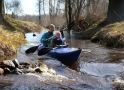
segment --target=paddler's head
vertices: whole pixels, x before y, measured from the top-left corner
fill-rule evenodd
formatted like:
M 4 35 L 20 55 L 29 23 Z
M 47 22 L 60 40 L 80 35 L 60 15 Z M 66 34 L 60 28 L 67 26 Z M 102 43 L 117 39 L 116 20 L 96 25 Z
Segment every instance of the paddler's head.
M 61 38 L 61 33 L 59 32 L 60 31 L 56 32 L 56 36 L 55 34 L 56 38 Z
M 49 28 L 49 32 L 53 33 L 54 29 L 55 31 L 55 26 L 52 24 L 50 24 Z

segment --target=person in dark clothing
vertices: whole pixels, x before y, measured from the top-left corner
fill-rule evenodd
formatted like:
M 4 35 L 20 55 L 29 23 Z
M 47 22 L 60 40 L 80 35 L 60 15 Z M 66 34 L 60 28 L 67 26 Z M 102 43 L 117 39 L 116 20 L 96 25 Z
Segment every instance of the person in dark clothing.
M 73 22 L 72 20 L 72 22 L 68 24 L 67 28 L 71 28 L 75 25 L 76 21 L 75 19 Z
M 77 32 L 82 31 L 82 29 L 78 24 L 75 29 L 73 30 Z
M 63 31 L 64 30 L 60 30 L 61 36 L 64 44 L 66 44 L 66 38 Z
M 52 47 L 56 47 L 60 45 L 64 45 L 64 43 L 62 39 L 61 34 L 60 32 L 56 32 L 55 38 L 52 39 L 50 46 Z
M 63 39 L 65 36 L 63 30 L 60 30 L 60 32 Z

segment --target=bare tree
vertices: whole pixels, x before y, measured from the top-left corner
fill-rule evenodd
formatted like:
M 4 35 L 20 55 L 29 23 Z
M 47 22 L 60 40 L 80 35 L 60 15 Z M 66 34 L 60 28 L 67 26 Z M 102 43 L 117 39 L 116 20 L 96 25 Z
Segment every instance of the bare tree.
M 69 25 L 68 29 L 69 33 L 71 29 L 70 24 L 73 24 L 71 23 L 75 20 L 78 20 L 78 18 L 81 14 L 81 12 L 83 5 L 85 1 L 86 0 L 67 0 L 69 1 L 65 0 L 65 12 L 67 23 L 67 25 Z M 77 22 L 78 21 L 76 21 L 76 22 Z
M 0 0 L 0 23 L 3 24 L 4 24 L 5 21 L 4 16 L 4 11 L 5 13 L 4 6 L 4 0 Z
M 44 24 L 42 22 L 44 22 L 44 20 L 46 20 L 46 18 L 43 18 L 41 16 L 45 17 L 44 15 L 46 15 L 46 17 L 48 17 L 48 15 L 46 15 L 46 10 L 45 9 L 46 9 L 46 5 L 48 5 L 47 7 L 49 7 L 49 11 L 47 11 L 49 13 L 49 20 L 47 19 L 48 25 L 49 23 L 53 23 L 57 21 L 55 19 L 57 16 L 59 16 L 59 15 L 61 13 L 60 11 L 61 11 L 61 6 L 60 6 L 62 2 L 61 2 L 62 0 L 48 0 L 47 2 L 46 0 L 37 0 L 36 7 L 37 7 L 37 11 L 39 13 L 39 24 Z M 45 19 L 43 20 L 43 19 Z M 46 23 L 46 21 L 45 22 Z M 46 24 L 45 25 L 46 26 Z
M 6 15 L 10 9 L 11 11 L 10 6 L 11 8 L 11 3 L 7 1 L 4 2 L 4 3 L 6 10 Z
M 0 0 L 0 24 L 10 26 L 11 27 L 9 23 L 5 20 L 4 16 L 5 14 L 4 1 L 5 0 Z
M 37 0 L 37 3 L 36 4 L 38 9 L 39 17 L 39 26 L 41 23 L 41 10 L 42 0 Z
M 84 14 L 85 13 L 85 17 L 86 19 L 89 23 L 90 24 L 91 24 L 101 19 L 102 18 L 106 17 L 108 4 L 108 0 L 87 0 L 86 5 L 87 3 L 86 8 L 85 10 L 87 11 L 82 10 L 84 11 L 82 13 Z
M 21 7 L 21 2 L 18 0 L 13 0 L 10 2 L 6 1 L 5 3 L 5 7 L 7 11 L 11 11 L 13 16 L 14 19 L 16 15 L 17 17 L 17 15 L 22 13 L 23 11 Z
M 55 0 L 53 1 L 54 0 L 49 0 L 49 10 L 50 20 L 52 20 L 55 16 L 56 15 L 55 12 Z
M 0 0 L 0 15 L 4 14 L 5 10 L 4 9 L 4 0 Z
M 45 15 L 45 4 L 44 0 L 43 1 L 43 9 Z
M 64 5 L 63 4 L 62 0 L 49 0 L 49 12 L 51 23 L 56 16 L 57 18 L 57 14 L 59 16 L 61 13 L 62 15 L 61 10 L 63 11 L 61 7 L 61 5 Z M 65 7 L 63 7 L 63 8 L 64 8 Z

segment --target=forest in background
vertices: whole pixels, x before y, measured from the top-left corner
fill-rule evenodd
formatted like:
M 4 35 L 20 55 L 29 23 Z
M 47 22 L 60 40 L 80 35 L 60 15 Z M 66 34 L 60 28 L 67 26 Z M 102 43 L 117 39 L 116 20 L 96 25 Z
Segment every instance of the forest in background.
M 84 17 L 86 21 L 91 25 L 101 19 L 107 16 L 108 4 L 109 3 L 108 0 L 37 0 L 36 7 L 36 9 L 38 13 L 38 15 L 19 15 L 20 12 L 24 12 L 23 11 L 21 8 L 21 2 L 18 0 L 12 0 L 12 2 L 8 2 L 5 0 L 5 7 L 7 10 L 5 11 L 10 11 L 13 13 L 9 15 L 12 17 L 12 18 L 21 20 L 35 22 L 45 27 L 51 23 L 55 24 L 55 26 L 60 27 L 64 26 L 62 25 L 67 25 L 73 21 L 78 19 L 79 16 L 82 16 L 83 19 Z M 48 11 L 45 10 L 45 6 L 48 5 Z M 7 12 L 6 13 L 7 15 Z M 47 12 L 49 13 L 46 13 Z
M 75 20 L 78 20 L 78 17 L 85 18 L 85 22 L 86 20 L 89 24 L 89 28 L 82 34 L 82 39 L 91 39 L 92 42 L 101 42 L 106 45 L 116 47 L 124 47 L 123 28 L 123 22 L 118 24 L 118 23 L 113 24 L 109 26 L 105 21 L 108 14 L 107 14 L 111 9 L 108 8 L 108 5 L 111 1 L 111 5 L 116 3 L 118 1 L 116 0 L 92 0 L 48 0 L 49 12 L 47 15 L 44 8 L 46 0 L 37 0 L 37 10 L 39 14 L 37 15 L 18 15 L 24 11 L 21 8 L 21 2 L 18 1 L 20 0 L 12 0 L 12 2 L 8 3 L 7 4 L 6 0 L 0 0 L 0 20 L 1 30 L 3 31 L 7 29 L 9 31 L 14 31 L 26 33 L 27 32 L 36 32 L 36 30 L 40 30 L 42 29 L 41 25 L 42 26 L 46 27 L 51 23 L 55 24 L 56 27 L 60 27 L 60 29 L 63 25 L 67 25 Z M 2 53 L 2 56 L 7 55 L 11 55 L 11 53 L 9 54 L 5 53 L 10 49 L 6 49 L 6 48 L 10 47 L 10 45 L 6 47 L 5 50 L 3 49 L 6 44 L 8 42 L 2 42 L 3 38 L 1 41 L 2 44 L 1 44 L 0 52 L 4 52 L 5 54 Z M 111 12 L 109 16 L 111 17 L 112 16 L 116 17 L 115 20 L 120 20 L 120 17 L 116 14 Z M 5 36 L 6 41 L 8 41 L 9 34 L 2 32 L 3 36 L 7 35 L 7 39 Z M 11 13 L 5 12 L 5 8 L 9 10 L 10 8 Z M 9 16 L 13 18 L 14 19 L 6 19 L 5 16 Z M 13 43 L 9 43 L 13 48 L 14 43 L 12 42 Z M 119 11 L 122 8 L 123 4 L 122 6 L 120 5 L 121 6 L 119 10 L 119 7 L 118 8 Z M 61 8 L 62 3 L 64 6 L 64 8 Z M 28 22 L 22 22 L 22 20 L 25 21 L 30 21 Z M 17 49 L 20 44 L 19 42 L 19 45 L 15 47 Z M 111 26 L 113 26 L 112 28 L 108 28 Z M 14 48 L 14 54 L 16 53 Z M 122 14 L 123 14 L 123 12 L 119 12 Z M 123 2 L 123 0 L 119 1 L 122 2 Z M 31 23 L 31 22 L 35 22 L 36 23 Z M 105 29 L 101 29 L 104 28 L 105 26 Z M 22 40 L 25 38 L 23 37 L 22 36 L 23 39 Z M 5 44 L 5 45 L 1 45 L 3 44 Z M 15 30 L 10 30 L 13 29 Z M 22 35 L 24 34 L 19 34 Z

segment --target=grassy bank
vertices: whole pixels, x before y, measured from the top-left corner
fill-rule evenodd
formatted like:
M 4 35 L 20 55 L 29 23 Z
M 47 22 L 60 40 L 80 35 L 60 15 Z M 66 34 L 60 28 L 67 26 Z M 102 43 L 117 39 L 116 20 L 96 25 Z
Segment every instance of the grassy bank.
M 100 31 L 95 34 L 92 38 L 91 41 L 94 42 L 98 42 L 110 47 L 123 48 L 124 46 L 124 21 L 120 22 L 118 22 L 116 23 L 110 24 L 101 29 L 100 30 Z
M 31 32 L 38 32 L 42 30 L 43 28 L 43 27 L 35 23 L 26 21 L 16 20 L 13 19 L 6 15 L 5 18 L 5 19 L 8 23 L 8 26 L 6 28 L 11 31 L 16 31 L 24 33 Z
M 26 42 L 22 33 L 18 32 L 11 32 L 7 30 L 3 29 L 3 26 L 0 26 L 0 56 L 8 56 L 16 54 L 18 46 L 26 43 Z
M 88 40 L 92 38 L 95 34 L 107 25 L 109 24 L 105 21 L 107 19 L 105 18 L 102 19 L 93 24 L 87 29 L 85 30 L 81 38 L 85 39 L 89 39 Z
M 31 22 L 27 22 L 23 21 L 15 20 L 7 16 L 5 16 L 5 21 L 6 19 L 7 23 L 6 25 L 0 25 L 0 57 L 10 56 L 13 55 L 17 54 L 17 50 L 19 46 L 24 44 L 27 43 L 27 42 L 24 37 L 24 33 L 31 32 L 37 32 L 42 30 L 43 28 L 43 27 Z
M 82 37 L 84 39 L 90 39 L 92 42 L 96 42 L 104 45 L 109 47 L 124 48 L 124 21 L 120 22 L 112 23 L 114 24 L 110 24 L 105 20 L 107 19 L 103 19 L 94 24 L 89 28 L 86 30 Z

